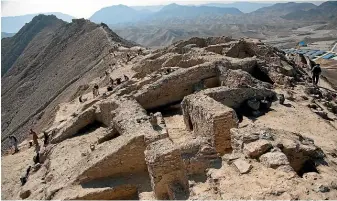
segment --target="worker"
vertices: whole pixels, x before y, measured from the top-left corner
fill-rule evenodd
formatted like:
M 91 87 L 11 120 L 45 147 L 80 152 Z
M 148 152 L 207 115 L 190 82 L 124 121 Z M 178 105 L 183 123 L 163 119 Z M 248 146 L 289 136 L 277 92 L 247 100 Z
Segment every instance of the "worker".
M 18 146 L 18 142 L 16 137 L 12 135 L 10 136 L 9 137 L 10 141 L 11 140 L 13 148 L 14 148 L 14 153 L 13 154 L 18 152 L 19 151 Z
M 49 142 L 49 134 L 48 136 L 47 132 L 43 132 L 44 136 L 44 146 L 47 146 Z
M 129 79 L 129 77 L 125 75 L 124 76 L 124 81 L 128 81 Z
M 39 146 L 37 133 L 35 132 L 31 129 L 30 130 L 30 134 L 32 135 L 34 146 L 35 144 L 35 151 L 37 154 L 40 150 L 40 146 Z
M 321 71 L 320 64 L 316 64 L 312 69 L 311 72 L 312 70 L 312 80 L 314 85 L 317 85 L 319 81 L 319 77 L 321 73 Z
M 94 98 L 98 96 L 99 94 L 99 88 L 97 84 L 95 84 L 93 88 L 93 96 Z

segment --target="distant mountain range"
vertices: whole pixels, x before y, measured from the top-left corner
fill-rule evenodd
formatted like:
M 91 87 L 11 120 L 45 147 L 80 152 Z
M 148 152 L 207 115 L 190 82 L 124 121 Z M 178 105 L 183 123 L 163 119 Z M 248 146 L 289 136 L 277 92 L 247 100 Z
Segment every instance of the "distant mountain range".
M 241 37 L 256 37 L 262 39 L 270 29 L 279 30 L 292 24 L 294 29 L 299 26 L 304 22 L 308 25 L 319 22 L 323 24 L 320 29 L 328 28 L 333 30 L 336 23 L 337 1 L 328 1 L 318 6 L 313 3 L 296 3 L 292 2 L 271 4 L 263 3 L 239 2 L 226 4 L 218 3 L 211 3 L 198 6 L 172 4 L 164 6 L 160 5 L 156 6 L 136 6 L 130 7 L 123 5 L 117 5 L 103 8 L 93 14 L 89 19 L 96 23 L 104 23 L 125 38 L 146 46 L 165 46 L 175 41 L 195 36 L 214 36 L 226 34 Z M 6 29 L 6 23 L 2 23 L 3 31 L 8 32 L 16 32 L 20 25 L 12 29 Z M 66 21 L 70 21 L 72 16 L 59 16 L 55 13 L 60 18 Z M 7 18 L 2 18 L 2 22 L 6 22 Z M 22 18 L 22 15 L 17 18 Z
M 304 20 L 308 21 L 317 20 L 323 20 L 336 21 L 337 17 L 337 1 L 327 1 L 318 6 L 311 9 L 293 11 L 281 17 L 288 20 Z
M 203 6 L 221 7 L 229 7 L 236 8 L 243 12 L 244 13 L 249 13 L 257 10 L 264 7 L 268 7 L 273 5 L 273 3 L 262 3 L 244 2 L 236 2 L 232 3 L 227 3 L 229 4 L 221 3 L 213 3 L 203 4 Z
M 34 17 L 43 13 L 40 13 L 36 14 L 31 14 L 19 16 L 7 17 L 1 17 L 1 31 L 4 32 L 11 33 L 15 33 L 19 31 L 25 24 L 30 22 Z M 42 14 L 50 15 L 54 15 L 58 18 L 62 20 L 67 22 L 71 22 L 72 18 L 73 19 L 75 18 L 69 15 L 57 12 L 53 12 L 51 13 L 44 13 Z
M 136 10 L 136 9 L 122 5 L 113 6 L 104 8 L 100 10 L 93 14 L 90 20 L 94 22 L 99 23 L 103 22 L 107 24 L 129 23 L 133 23 L 141 21 L 145 21 L 160 20 L 172 18 L 177 19 L 183 19 L 196 17 L 201 16 L 214 15 L 212 16 L 229 14 L 232 15 L 239 15 L 243 13 L 237 8 L 218 7 L 204 6 L 187 6 L 175 4 L 171 4 L 161 8 L 158 12 L 153 12 L 145 8 Z
M 199 37 L 225 35 L 231 35 L 235 37 L 252 37 L 261 39 L 265 39 L 273 36 L 276 32 L 285 36 L 292 30 L 302 26 L 307 26 L 315 24 L 322 24 L 321 29 L 327 29 L 334 30 L 336 26 L 336 19 L 335 15 L 337 12 L 335 8 L 336 1 L 328 1 L 318 6 L 312 3 L 278 3 L 267 7 L 263 7 L 249 13 L 233 14 L 219 14 L 215 11 L 220 7 L 211 7 L 213 14 L 206 13 L 207 9 L 200 11 L 196 11 L 190 12 L 190 9 L 197 9 L 193 6 L 180 6 L 175 4 L 164 7 L 159 11 L 152 14 L 151 20 L 144 20 L 137 23 L 118 24 L 108 24 L 116 33 L 125 38 L 146 46 L 156 47 L 169 45 L 169 44 L 178 40 L 183 40 L 192 37 Z M 315 13 L 318 11 L 328 17 L 315 17 Z M 302 18 L 297 16 L 298 13 L 304 13 Z M 189 16 L 177 18 L 173 13 L 177 13 L 177 16 Z M 207 6 L 199 6 L 198 9 L 202 9 Z M 190 17 L 190 13 L 194 13 L 195 17 Z M 210 4 L 209 5 L 219 6 L 222 4 Z M 195 13 L 199 13 L 198 17 Z
M 4 38 L 6 38 L 11 37 L 15 35 L 15 33 L 13 33 L 1 32 L 1 39 Z
M 305 11 L 316 8 L 317 7 L 315 4 L 311 3 L 298 3 L 290 2 L 288 3 L 277 3 L 271 6 L 267 7 L 261 8 L 249 14 L 255 15 L 272 16 L 274 16 L 273 17 L 286 15 L 293 12 L 304 11 Z
M 90 18 L 91 22 L 99 23 L 103 22 L 107 24 L 114 24 L 130 22 L 136 22 L 136 21 L 144 19 L 149 16 L 152 12 L 147 10 L 136 10 L 130 7 L 123 5 L 115 5 L 117 6 L 112 6 L 103 8 L 93 14 Z

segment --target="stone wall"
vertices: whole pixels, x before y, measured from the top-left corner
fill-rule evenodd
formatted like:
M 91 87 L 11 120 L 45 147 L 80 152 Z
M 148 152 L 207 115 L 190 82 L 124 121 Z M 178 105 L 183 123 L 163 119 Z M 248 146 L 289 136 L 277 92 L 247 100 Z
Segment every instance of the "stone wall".
M 100 178 L 116 176 L 123 174 L 131 174 L 139 172 L 146 172 L 146 166 L 144 152 L 146 146 L 143 135 L 135 136 L 126 135 L 118 137 L 111 141 L 106 142 L 103 146 L 100 147 L 88 157 L 85 158 L 80 162 L 79 167 L 83 162 L 83 166 L 88 168 L 79 168 L 78 170 L 83 170 L 78 176 L 76 180 L 81 183 L 83 183 Z M 110 147 L 110 149 L 105 149 L 106 146 Z
M 113 127 L 122 135 L 144 135 L 145 141 L 147 144 L 153 141 L 167 137 L 167 132 L 166 134 L 162 134 L 154 130 L 149 120 L 149 115 L 148 117 L 147 112 L 136 100 L 128 99 L 130 100 L 125 100 L 119 103 L 118 107 L 119 108 L 112 112 L 113 120 L 112 119 Z
M 105 101 L 100 103 L 97 110 L 96 111 L 96 120 L 103 123 L 104 125 L 109 126 L 111 125 L 112 117 L 111 112 L 117 108 L 117 104 L 113 101 L 112 101 L 108 100 L 110 101 Z
M 181 100 L 187 95 L 193 93 L 193 86 L 202 80 L 214 77 L 216 77 L 215 63 L 209 62 L 193 67 L 185 69 L 181 69 L 177 70 L 166 76 L 164 76 L 160 79 L 153 83 L 145 86 L 137 93 L 135 95 L 136 100 L 146 109 L 150 109 L 176 102 Z
M 151 180 L 151 185 L 153 189 L 157 199 L 174 199 L 174 192 L 169 191 L 172 184 L 179 185 L 186 191 L 188 191 L 188 183 L 187 174 L 181 157 L 181 153 L 179 149 L 177 149 L 169 139 L 166 138 L 152 143 L 148 146 L 145 152 L 145 159 L 148 166 L 148 170 Z
M 66 124 L 54 135 L 52 141 L 51 139 L 51 143 L 58 143 L 66 139 L 71 137 L 76 134 L 79 130 L 90 124 L 94 122 L 96 118 L 95 109 L 96 108 L 91 108 L 79 114 L 75 117 L 66 122 Z
M 201 136 L 210 138 L 212 143 L 218 153 L 224 154 L 226 150 L 231 149 L 230 142 L 230 129 L 237 126 L 237 119 L 236 114 L 234 110 L 216 101 L 210 97 L 202 94 L 194 94 L 184 98 L 182 102 L 182 107 L 184 118 L 185 123 L 188 129 L 192 129 L 197 136 Z M 192 128 L 190 126 L 190 121 L 192 124 Z
M 275 101 L 276 99 L 276 94 L 274 91 L 266 89 L 248 88 L 230 88 L 223 86 L 219 87 L 210 89 L 207 89 L 201 92 L 202 93 L 209 96 L 215 100 L 227 106 L 235 109 L 240 107 L 242 103 L 248 99 L 253 98 L 262 99 L 266 97 L 270 98 Z
M 196 137 L 196 138 L 189 140 L 186 141 L 177 145 L 180 151 L 181 151 L 181 155 L 188 175 L 201 174 L 205 172 L 207 168 L 211 166 L 212 161 L 220 159 L 220 158 L 216 152 L 216 151 L 210 144 L 205 137 Z

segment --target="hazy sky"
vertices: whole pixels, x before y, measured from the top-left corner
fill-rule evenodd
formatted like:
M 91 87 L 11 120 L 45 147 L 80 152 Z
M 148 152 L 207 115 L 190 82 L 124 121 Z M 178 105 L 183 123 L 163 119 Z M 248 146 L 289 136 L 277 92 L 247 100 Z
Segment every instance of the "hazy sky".
M 231 3 L 233 1 L 219 0 L 214 0 L 206 1 L 202 0 L 198 1 L 194 0 L 176 1 L 172 0 L 10 0 L 5 1 L 1 0 L 1 16 L 14 16 L 28 14 L 32 14 L 44 12 L 60 12 L 71 15 L 78 18 L 85 17 L 83 18 L 88 18 L 96 11 L 104 7 L 115 5 L 122 4 L 130 6 L 143 5 L 157 5 L 173 3 L 184 4 L 200 4 L 204 3 L 211 2 Z M 244 0 L 247 1 L 259 1 L 257 0 Z

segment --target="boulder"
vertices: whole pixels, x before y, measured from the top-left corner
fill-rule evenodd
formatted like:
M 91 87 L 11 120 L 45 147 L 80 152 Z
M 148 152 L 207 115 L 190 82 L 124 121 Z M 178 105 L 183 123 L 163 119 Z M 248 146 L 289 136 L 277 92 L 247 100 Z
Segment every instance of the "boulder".
M 318 184 L 316 187 L 316 191 L 318 192 L 325 193 L 330 191 L 329 187 L 326 186 L 321 184 Z
M 31 194 L 31 191 L 29 190 L 22 190 L 20 193 L 20 198 L 24 199 L 28 198 Z
M 258 110 L 260 107 L 260 101 L 259 101 L 256 99 L 249 99 L 248 101 L 247 99 L 247 104 L 250 109 L 254 110 Z
M 259 159 L 261 163 L 270 168 L 274 168 L 274 169 L 280 166 L 285 165 L 289 165 L 289 162 L 286 155 L 284 153 L 280 152 L 268 152 L 270 153 L 263 154 Z
M 240 173 L 241 174 L 245 174 L 249 172 L 252 168 L 252 165 L 245 161 L 246 160 L 240 159 L 238 159 L 233 162 L 235 163 L 233 163 Z
M 272 148 L 272 146 L 270 142 L 266 140 L 257 140 L 257 141 L 249 143 L 244 145 L 244 153 L 250 157 L 253 158 L 257 158 L 261 155 L 268 151 L 268 150 Z

